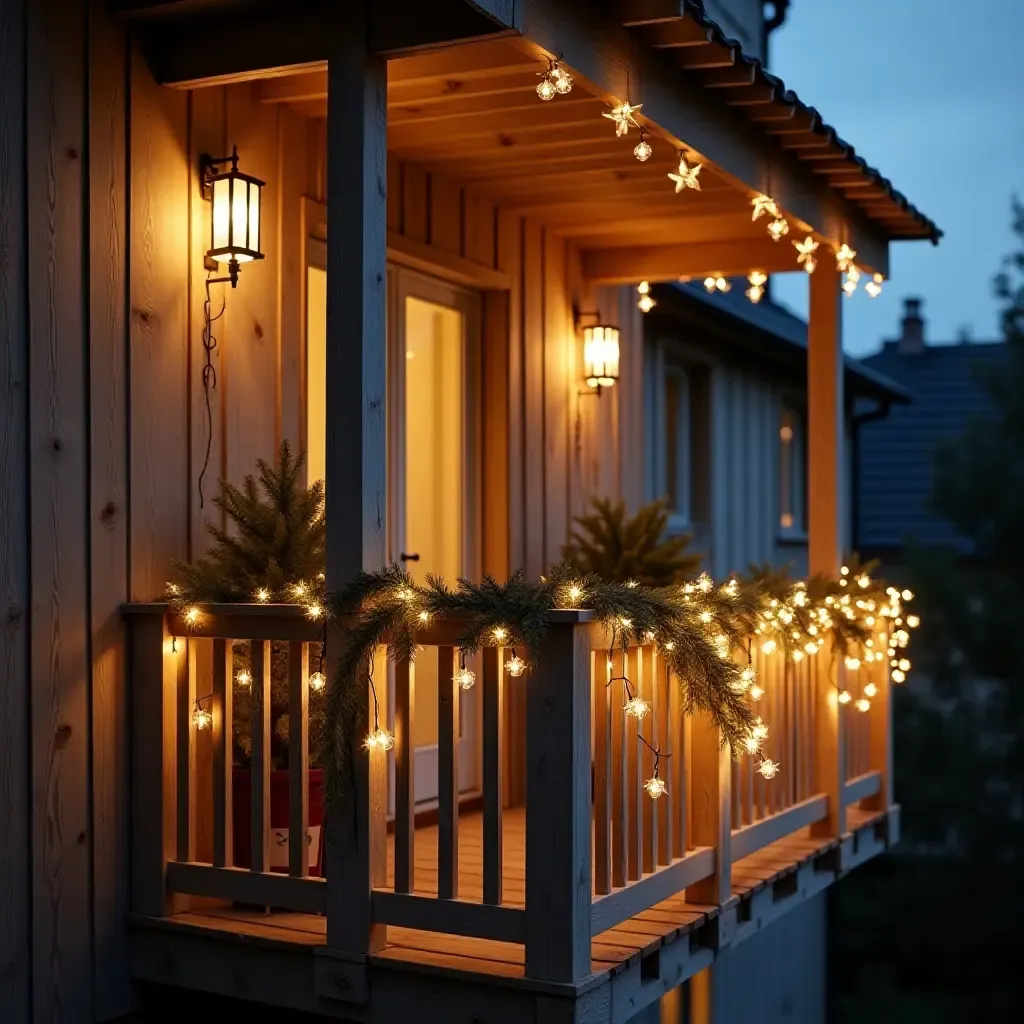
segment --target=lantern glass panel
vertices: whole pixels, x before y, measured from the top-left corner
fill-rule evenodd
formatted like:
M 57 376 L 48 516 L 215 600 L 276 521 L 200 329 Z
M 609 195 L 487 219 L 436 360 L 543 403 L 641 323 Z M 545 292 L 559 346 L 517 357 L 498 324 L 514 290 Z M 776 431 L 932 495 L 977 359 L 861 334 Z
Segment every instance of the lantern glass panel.
M 249 201 L 249 227 L 247 247 L 256 251 L 260 251 L 260 216 L 261 188 L 253 183 L 248 183 Z
M 619 377 L 619 328 L 605 325 L 598 325 L 584 329 L 584 364 L 587 384 L 592 387 L 613 385 Z
M 212 238 L 211 250 L 228 249 L 231 243 L 230 234 L 230 179 L 226 178 L 214 179 L 213 185 Z M 213 257 L 216 261 L 225 262 L 231 259 L 230 253 L 223 253 Z
M 250 248 L 247 238 L 249 221 L 249 213 L 247 200 L 249 191 L 248 182 L 237 179 L 233 182 L 232 197 L 231 238 L 230 244 L 233 250 L 233 256 L 240 262 L 246 262 L 252 259 L 251 255 L 239 250 L 244 250 Z

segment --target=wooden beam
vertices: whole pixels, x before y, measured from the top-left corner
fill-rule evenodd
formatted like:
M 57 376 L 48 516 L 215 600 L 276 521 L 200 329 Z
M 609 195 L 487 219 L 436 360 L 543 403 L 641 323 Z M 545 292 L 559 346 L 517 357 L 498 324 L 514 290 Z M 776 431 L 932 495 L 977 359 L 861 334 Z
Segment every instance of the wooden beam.
M 491 16 L 481 5 L 460 0 L 441 0 L 426 6 L 418 0 L 392 0 L 382 5 L 368 4 L 365 12 L 356 5 L 339 5 L 342 10 L 328 14 L 321 5 L 296 9 L 293 4 L 241 12 L 234 8 L 199 8 L 171 19 L 150 18 L 141 23 L 139 32 L 146 58 L 158 82 L 184 88 L 264 77 L 268 72 L 283 74 L 324 69 L 332 42 L 326 23 L 332 18 L 348 18 L 336 31 L 354 33 L 356 21 L 365 19 L 365 40 L 370 52 L 379 56 L 396 56 L 510 32 L 509 26 Z M 507 7 L 511 0 L 482 0 L 483 6 Z
M 526 836 L 526 975 L 532 979 L 576 983 L 590 973 L 591 907 L 590 692 L 591 688 L 589 627 L 552 623 L 530 676 L 518 682 L 527 684 L 527 803 L 531 813 Z
M 327 361 L 328 401 L 331 407 L 326 440 L 326 500 L 329 511 L 326 545 L 327 588 L 334 591 L 359 571 L 378 569 L 386 559 L 385 525 L 387 513 L 385 409 L 386 181 L 386 64 L 367 50 L 365 26 L 354 25 L 350 22 L 320 28 L 334 46 L 328 68 L 327 181 Z M 373 922 L 370 895 L 372 887 L 385 884 L 386 753 L 362 750 L 361 741 L 373 726 L 369 691 L 361 704 L 349 740 L 352 746 L 349 799 L 329 803 L 326 816 L 327 946 L 349 953 L 366 954 L 385 944 L 385 928 Z M 384 698 L 386 666 L 382 651 L 373 657 L 378 696 Z M 328 651 L 340 650 L 340 628 L 329 629 Z
M 712 274 L 729 277 L 744 276 L 757 269 L 767 273 L 791 271 L 796 267 L 793 246 L 766 240 L 736 240 L 717 242 L 595 249 L 585 249 L 581 255 L 584 279 L 594 284 L 629 284 L 645 279 L 652 281 L 674 280 L 683 277 L 701 277 Z
M 885 235 L 854 206 L 833 192 L 793 158 L 783 155 L 751 129 L 743 114 L 730 111 L 721 98 L 692 87 L 692 80 L 663 54 L 653 53 L 610 16 L 602 17 L 599 10 L 550 4 L 547 0 L 524 0 L 523 34 L 541 55 L 559 55 L 577 74 L 579 82 L 609 101 L 643 102 L 643 116 L 658 126 L 670 142 L 691 148 L 705 161 L 714 164 L 731 180 L 750 190 L 768 191 L 789 215 L 809 224 L 831 241 L 846 240 L 860 252 L 865 264 L 886 273 L 888 248 Z
M 838 577 L 842 557 L 841 512 L 843 507 L 844 425 L 842 322 L 840 275 L 831 268 L 822 267 L 809 278 L 808 362 L 807 383 L 808 405 L 808 572 Z M 816 791 L 828 795 L 828 816 L 812 826 L 812 834 L 836 837 L 845 834 L 845 758 L 843 717 L 847 708 L 836 699 L 844 685 L 845 669 L 842 657 L 825 650 L 816 660 Z

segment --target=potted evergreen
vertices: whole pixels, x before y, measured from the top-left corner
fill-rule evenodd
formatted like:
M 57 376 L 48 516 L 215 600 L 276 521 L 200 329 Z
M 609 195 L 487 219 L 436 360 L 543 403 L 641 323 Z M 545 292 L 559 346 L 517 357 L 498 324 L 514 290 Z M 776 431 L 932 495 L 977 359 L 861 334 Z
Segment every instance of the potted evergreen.
M 212 541 L 209 551 L 193 564 L 179 563 L 178 601 L 206 603 L 252 603 L 259 595 L 270 600 L 291 600 L 291 589 L 297 582 L 322 581 L 325 561 L 324 482 L 303 486 L 304 452 L 294 456 L 287 441 L 282 442 L 274 464 L 258 460 L 258 478 L 247 474 L 240 488 L 222 481 L 213 502 L 226 516 L 227 529 L 207 525 Z M 287 642 L 271 643 L 271 868 L 286 870 L 290 795 L 289 734 L 289 655 Z M 250 866 L 250 824 L 251 818 L 250 643 L 238 642 L 233 648 L 233 797 L 235 866 Z M 311 874 L 319 871 L 323 809 L 323 773 L 322 769 L 324 694 L 312 690 L 309 705 L 309 830 Z M 324 647 L 321 643 L 310 644 L 311 672 L 320 667 Z

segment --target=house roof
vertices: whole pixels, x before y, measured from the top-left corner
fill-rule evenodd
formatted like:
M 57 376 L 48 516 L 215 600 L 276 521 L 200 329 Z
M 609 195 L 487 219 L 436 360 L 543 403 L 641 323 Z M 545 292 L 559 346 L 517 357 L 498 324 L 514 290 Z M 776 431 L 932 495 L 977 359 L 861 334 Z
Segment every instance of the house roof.
M 845 141 L 815 108 L 804 103 L 778 76 L 771 74 L 760 60 L 744 53 L 741 43 L 728 37 L 723 29 L 707 15 L 701 2 L 680 0 L 678 18 L 653 17 L 648 11 L 650 4 L 635 4 L 635 13 L 626 16 L 626 22 L 647 44 L 668 55 L 707 88 L 719 90 L 728 106 L 734 107 L 768 135 L 776 137 L 781 147 L 827 179 L 829 185 L 858 207 L 892 239 L 928 239 L 937 244 L 943 232 Z
M 863 359 L 864 366 L 898 381 L 910 394 L 910 404 L 892 410 L 886 419 L 862 424 L 859 457 L 858 544 L 864 550 L 902 546 L 909 538 L 926 545 L 957 543 L 953 526 L 930 515 L 926 509 L 932 485 L 934 452 L 939 441 L 959 433 L 971 415 L 984 413 L 989 407 L 988 397 L 978 378 L 977 369 L 998 364 L 1008 356 L 1003 342 L 944 344 L 928 344 L 916 352 L 901 351 L 898 341 L 886 341 L 880 351 Z
M 720 332 L 723 341 L 749 356 L 779 365 L 803 378 L 806 374 L 807 326 L 802 319 L 767 296 L 756 305 L 748 300 L 738 282 L 730 292 L 709 294 L 697 281 L 656 286 L 653 293 L 660 305 L 656 308 L 662 315 L 682 313 L 692 320 L 695 315 L 710 332 Z M 908 402 L 907 390 L 886 374 L 849 356 L 844 356 L 846 389 L 852 397 L 871 399 L 886 405 Z M 743 333 L 737 333 L 733 327 L 743 325 Z

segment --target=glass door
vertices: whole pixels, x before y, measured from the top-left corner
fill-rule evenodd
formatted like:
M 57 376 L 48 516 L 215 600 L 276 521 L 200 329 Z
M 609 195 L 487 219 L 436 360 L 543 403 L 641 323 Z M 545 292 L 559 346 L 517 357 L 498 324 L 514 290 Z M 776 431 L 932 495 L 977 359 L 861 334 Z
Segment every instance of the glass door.
M 390 560 L 400 562 L 418 583 L 435 573 L 452 585 L 461 576 L 476 577 L 478 565 L 476 475 L 475 471 L 474 356 L 478 350 L 479 295 L 403 268 L 389 269 L 388 363 L 389 449 L 389 524 Z M 429 650 L 415 664 L 416 801 L 420 803 L 437 799 L 438 675 L 436 659 Z M 475 688 L 460 694 L 459 790 L 466 793 L 478 786 L 476 747 L 477 702 Z

